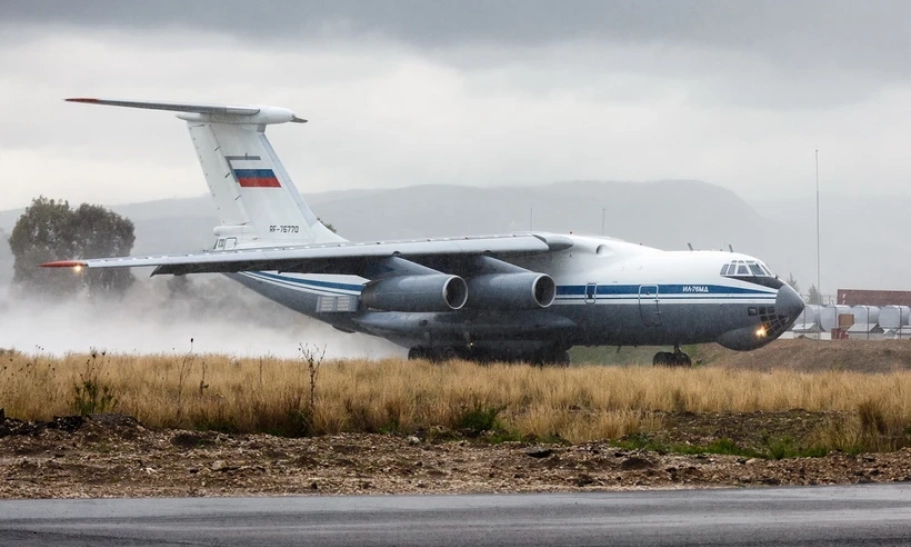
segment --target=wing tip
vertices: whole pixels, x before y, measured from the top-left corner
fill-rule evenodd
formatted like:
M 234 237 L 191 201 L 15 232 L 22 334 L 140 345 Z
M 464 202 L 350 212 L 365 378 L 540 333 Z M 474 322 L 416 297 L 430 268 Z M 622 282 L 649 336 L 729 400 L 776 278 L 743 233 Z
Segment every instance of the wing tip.
M 75 269 L 87 267 L 87 263 L 81 261 L 71 260 L 64 260 L 60 261 L 53 261 L 45 263 L 40 264 L 39 267 L 46 268 L 73 268 Z

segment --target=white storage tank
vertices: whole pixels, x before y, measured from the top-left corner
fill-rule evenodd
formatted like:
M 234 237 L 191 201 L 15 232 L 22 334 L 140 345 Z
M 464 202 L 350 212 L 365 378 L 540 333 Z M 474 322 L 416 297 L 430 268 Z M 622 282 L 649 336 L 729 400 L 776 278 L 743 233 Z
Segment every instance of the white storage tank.
M 875 306 L 858 305 L 852 307 L 851 310 L 854 317 L 854 324 L 846 330 L 853 335 L 863 335 L 868 338 L 872 334 L 877 335 L 882 334 L 883 329 L 879 327 L 878 322 L 880 314 L 880 308 Z
M 869 325 L 869 329 L 874 327 L 879 323 L 880 307 L 859 305 L 851 307 L 851 312 L 854 316 L 854 325 Z
M 905 306 L 886 306 L 880 309 L 879 324 L 885 331 L 897 331 L 908 327 L 911 316 L 911 307 Z
M 838 328 L 838 315 L 853 315 L 850 306 L 836 305 L 829 305 L 821 308 L 819 312 L 820 316 L 820 322 L 823 332 L 830 332 L 834 329 Z
M 791 330 L 797 332 L 819 332 L 821 328 L 820 323 L 820 305 L 807 305 L 798 317 Z

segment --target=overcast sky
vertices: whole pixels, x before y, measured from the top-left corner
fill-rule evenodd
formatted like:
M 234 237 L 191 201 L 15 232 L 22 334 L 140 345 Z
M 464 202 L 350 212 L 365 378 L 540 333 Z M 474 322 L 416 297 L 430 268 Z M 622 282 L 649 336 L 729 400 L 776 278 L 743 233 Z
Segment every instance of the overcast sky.
M 731 189 L 750 201 L 773 195 L 811 196 L 814 190 L 814 148 L 820 148 L 820 174 L 824 192 L 843 194 L 867 192 L 911 197 L 911 31 L 911 1 L 639 1 L 363 2 L 138 1 L 134 2 L 0 0 L 0 168 L 0 209 L 24 206 L 37 195 L 108 204 L 202 194 L 206 189 L 183 123 L 167 113 L 103 108 L 61 102 L 69 96 L 279 105 L 290 108 L 311 123 L 270 127 L 269 136 L 299 188 L 306 192 L 438 183 L 483 186 L 589 180 L 701 179 Z

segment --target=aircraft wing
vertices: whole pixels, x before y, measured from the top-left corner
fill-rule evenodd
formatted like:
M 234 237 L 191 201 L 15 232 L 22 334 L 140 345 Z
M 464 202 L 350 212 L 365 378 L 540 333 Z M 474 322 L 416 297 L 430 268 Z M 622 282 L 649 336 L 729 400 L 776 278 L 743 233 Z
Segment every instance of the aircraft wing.
M 436 262 L 481 255 L 498 257 L 521 256 L 553 252 L 570 248 L 573 244 L 570 238 L 553 234 L 525 233 L 507 235 L 377 242 L 344 242 L 308 245 L 204 252 L 191 254 L 147 257 L 125 257 L 58 261 L 42 264 L 42 267 L 88 269 L 107 268 L 155 267 L 152 275 L 168 274 L 177 275 L 192 273 L 222 273 L 246 271 L 272 271 L 364 275 L 370 265 L 386 258 L 397 257 L 424 262 Z

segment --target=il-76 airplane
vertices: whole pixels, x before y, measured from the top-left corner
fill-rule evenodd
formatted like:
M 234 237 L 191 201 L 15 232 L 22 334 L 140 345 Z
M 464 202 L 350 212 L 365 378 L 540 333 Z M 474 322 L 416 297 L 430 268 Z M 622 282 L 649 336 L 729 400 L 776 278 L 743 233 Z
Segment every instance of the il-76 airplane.
M 302 198 L 265 135 L 266 125 L 306 122 L 287 109 L 267 106 L 231 106 L 91 99 L 78 98 L 70 102 L 178 112 L 177 117 L 187 122 L 191 138 L 220 217 L 212 250 L 176 256 L 85 258 L 47 263 L 46 267 L 97 268 L 155 267 L 152 274 L 222 273 L 269 299 L 344 331 L 382 337 L 408 349 L 409 359 L 523 360 L 543 364 L 566 364 L 571 346 L 665 345 L 675 349 L 655 354 L 655 365 L 691 365 L 681 345 L 716 342 L 733 350 L 750 350 L 765 345 L 788 330 L 805 306 L 797 293 L 770 271 L 762 261 L 740 253 L 713 251 L 664 251 L 614 239 L 532 231 L 499 235 L 386 241 L 346 241 L 324 226 Z

